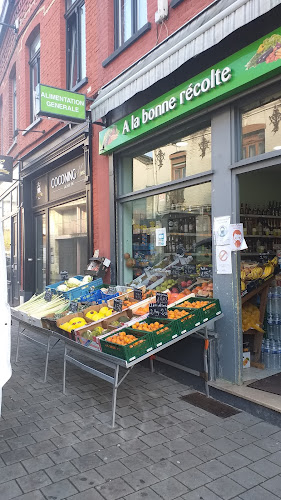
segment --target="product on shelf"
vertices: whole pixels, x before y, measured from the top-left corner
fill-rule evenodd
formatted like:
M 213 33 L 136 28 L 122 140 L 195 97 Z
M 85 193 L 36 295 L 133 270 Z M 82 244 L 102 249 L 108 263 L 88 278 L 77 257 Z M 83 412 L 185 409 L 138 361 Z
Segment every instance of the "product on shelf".
M 193 292 L 196 296 L 213 298 L 213 282 L 211 281 L 207 281 L 195 286 L 192 290 L 192 294 Z
M 260 312 L 258 307 L 248 302 L 243 305 L 242 310 L 242 326 L 243 332 L 245 332 L 250 329 L 253 329 L 258 331 L 259 332 L 263 333 L 265 331 L 261 328 L 260 321 Z
M 88 310 L 85 315 L 88 319 L 90 319 L 94 322 L 99 321 L 103 319 L 112 315 L 114 311 L 111 309 L 105 306 L 98 311 L 94 310 L 96 309 Z

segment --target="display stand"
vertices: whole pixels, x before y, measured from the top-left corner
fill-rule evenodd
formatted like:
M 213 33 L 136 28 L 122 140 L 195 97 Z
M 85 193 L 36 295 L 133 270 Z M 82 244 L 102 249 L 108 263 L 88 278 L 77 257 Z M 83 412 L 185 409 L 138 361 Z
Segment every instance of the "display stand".
M 268 290 L 274 280 L 273 276 L 263 283 L 261 285 L 241 298 L 242 305 L 256 296 L 260 294 L 260 324 L 263 325 L 265 315 L 266 307 L 267 300 Z M 253 329 L 243 332 L 244 335 L 254 335 L 254 359 L 251 363 L 251 365 L 259 368 L 263 368 L 262 364 L 259 363 L 261 352 L 262 341 L 263 337 L 263 333 Z
M 108 382 L 113 385 L 112 404 L 112 428 L 115 424 L 116 404 L 117 392 L 118 388 L 125 379 L 133 367 L 145 359 L 150 358 L 151 367 L 153 371 L 153 355 L 181 340 L 191 335 L 202 331 L 205 338 L 204 361 L 204 365 L 205 375 L 204 373 L 206 395 L 209 396 L 208 377 L 208 360 L 207 356 L 208 346 L 208 330 L 213 330 L 214 323 L 224 315 L 220 314 L 199 326 L 179 336 L 138 358 L 130 362 L 122 359 L 84 346 L 73 341 L 58 333 L 47 330 L 41 327 L 37 327 L 33 326 L 19 318 L 14 318 L 19 321 L 16 360 L 18 359 L 20 336 L 22 336 L 28 340 L 46 348 L 45 368 L 44 381 L 46 381 L 50 348 L 50 340 L 53 336 L 57 341 L 62 340 L 65 345 L 64 349 L 63 370 L 63 392 L 65 395 L 66 383 L 66 364 L 68 362 L 83 370 Z M 114 375 L 110 376 L 99 368 L 93 368 L 75 358 L 79 354 L 84 356 L 99 365 L 113 370 Z M 47 336 L 47 345 L 34 339 L 22 332 L 27 330 Z M 119 370 L 121 367 L 128 371 L 119 379 Z

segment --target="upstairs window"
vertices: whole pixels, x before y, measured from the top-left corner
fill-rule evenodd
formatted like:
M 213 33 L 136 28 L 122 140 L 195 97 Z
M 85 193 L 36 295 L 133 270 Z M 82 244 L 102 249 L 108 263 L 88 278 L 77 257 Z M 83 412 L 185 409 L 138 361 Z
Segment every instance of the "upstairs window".
M 39 33 L 30 45 L 30 57 L 29 61 L 30 69 L 30 118 L 31 124 L 36 118 L 36 88 L 40 81 L 40 35 Z
M 147 21 L 147 4 L 146 0 L 115 0 L 115 49 L 116 49 L 124 45 L 131 37 L 137 33 L 137 31 L 145 25 Z
M 84 0 L 66 0 L 66 11 L 67 33 L 67 88 L 72 89 L 79 85 L 86 77 L 86 41 L 85 18 L 85 7 Z

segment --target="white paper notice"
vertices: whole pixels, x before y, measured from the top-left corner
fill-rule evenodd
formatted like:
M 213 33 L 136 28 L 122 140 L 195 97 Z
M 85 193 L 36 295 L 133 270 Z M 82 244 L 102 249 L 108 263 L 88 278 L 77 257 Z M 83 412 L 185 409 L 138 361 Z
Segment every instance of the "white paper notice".
M 160 246 L 162 247 L 166 246 L 166 240 L 167 242 L 166 233 L 166 228 L 156 228 L 156 246 Z
M 229 235 L 230 217 L 231 216 L 223 216 L 221 217 L 214 217 L 214 228 L 215 244 L 220 246 L 225 245 L 229 245 L 230 241 Z
M 223 246 L 216 246 L 216 262 L 217 274 L 232 274 L 232 269 L 231 254 L 230 245 L 227 245 Z
M 237 251 L 242 249 L 243 239 L 245 242 L 243 234 L 243 225 L 242 223 L 238 223 L 236 224 L 230 224 L 230 230 L 229 228 L 230 236 L 230 243 L 231 251 Z

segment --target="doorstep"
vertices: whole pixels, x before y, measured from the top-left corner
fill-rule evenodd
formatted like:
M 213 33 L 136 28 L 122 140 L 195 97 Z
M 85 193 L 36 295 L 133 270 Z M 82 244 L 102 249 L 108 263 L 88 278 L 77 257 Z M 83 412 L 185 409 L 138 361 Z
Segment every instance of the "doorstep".
M 281 396 L 248 387 L 245 385 L 237 385 L 227 381 L 220 379 L 216 379 L 218 380 L 209 383 L 209 387 L 236 397 L 240 399 L 263 407 L 276 412 L 281 413 Z

